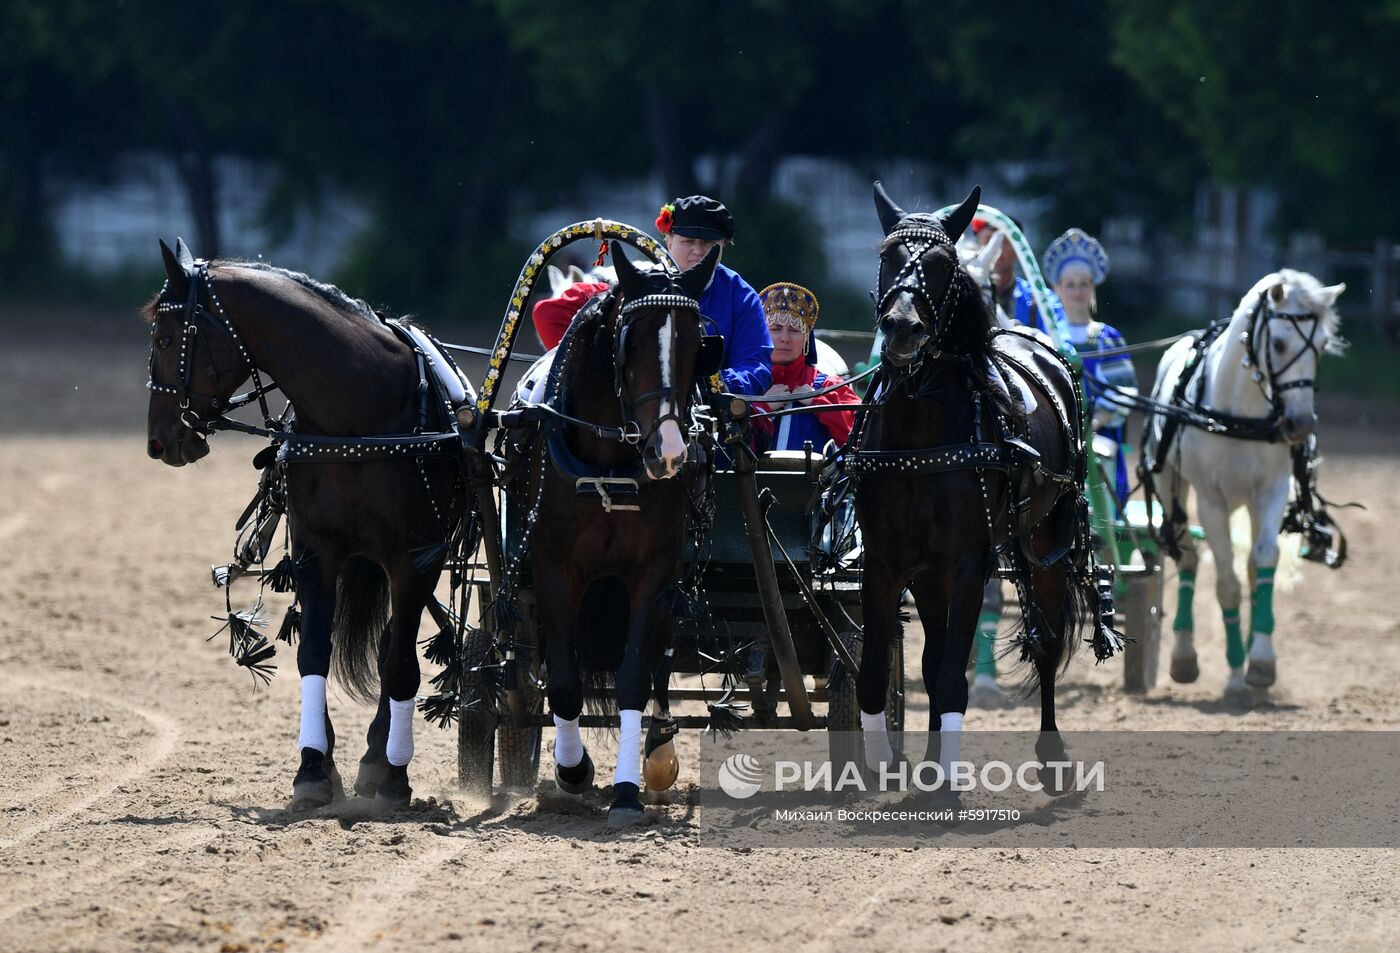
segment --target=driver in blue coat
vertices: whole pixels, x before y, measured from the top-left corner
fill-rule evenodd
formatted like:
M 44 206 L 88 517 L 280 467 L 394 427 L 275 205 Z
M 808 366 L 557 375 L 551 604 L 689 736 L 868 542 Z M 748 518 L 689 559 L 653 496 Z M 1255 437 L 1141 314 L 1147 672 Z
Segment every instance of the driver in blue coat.
M 720 374 L 726 391 L 746 395 L 763 395 L 772 384 L 771 367 L 772 342 L 759 295 L 739 274 L 722 263 L 722 250 L 721 261 L 700 299 L 700 312 L 713 323 L 708 332 L 720 334 L 724 340 L 724 357 Z M 733 216 L 723 204 L 708 196 L 692 195 L 663 205 L 655 223 L 677 265 L 684 271 L 699 263 L 718 244 L 722 249 L 733 241 L 735 232 Z
M 708 319 L 706 333 L 722 335 L 724 345 L 721 375 L 722 390 L 742 395 L 762 396 L 772 385 L 771 363 L 772 343 L 759 295 L 747 281 L 721 262 L 699 300 L 701 314 Z M 718 244 L 722 248 L 733 242 L 735 231 L 733 215 L 721 202 L 707 196 L 692 195 L 663 204 L 655 223 L 673 259 L 683 272 L 697 264 Z M 546 348 L 556 347 L 572 319 L 590 297 L 609 287 L 604 283 L 578 283 L 558 297 L 540 301 L 532 311 L 536 329 Z

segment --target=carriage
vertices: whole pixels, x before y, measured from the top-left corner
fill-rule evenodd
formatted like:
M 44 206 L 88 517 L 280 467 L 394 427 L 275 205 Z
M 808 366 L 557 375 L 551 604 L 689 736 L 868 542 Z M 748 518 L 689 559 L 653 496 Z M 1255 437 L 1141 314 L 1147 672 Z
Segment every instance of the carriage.
M 389 809 L 408 806 L 414 708 L 442 724 L 457 723 L 462 784 L 479 791 L 492 787 L 498 748 L 503 782 L 531 786 L 538 770 L 546 693 L 556 732 L 556 781 L 571 794 L 590 789 L 594 770 L 578 729 L 611 721 L 584 714 L 584 673 L 614 673 L 623 751 L 639 750 L 643 711 L 654 698 L 646 761 L 683 726 L 829 728 L 833 757 L 877 766 L 894 758 L 888 735 L 904 727 L 901 579 L 942 646 L 924 676 L 938 681 L 940 731 L 930 733 L 929 758 L 954 758 L 967 687 L 959 669 L 971 644 L 966 585 L 999 559 L 1017 585 L 1025 625 L 1015 642 L 1041 690 L 1041 760 L 1064 755 L 1054 720 L 1054 678 L 1084 607 L 1098 659 L 1116 654 L 1109 578 L 1096 566 L 1087 514 L 1078 397 L 1065 359 L 1025 335 L 978 331 L 987 317 L 950 250 L 977 208 L 978 189 L 949 217 L 905 216 L 876 183 L 876 205 L 888 239 L 881 253 L 881 324 L 897 330 L 886 381 L 908 397 L 875 403 L 865 431 L 835 459 L 813 452 L 759 456 L 749 446 L 753 420 L 815 407 L 759 408 L 753 399 L 725 393 L 698 301 L 716 273 L 718 249 L 681 273 L 656 241 L 632 226 L 598 219 L 556 231 L 531 254 L 514 287 L 480 389 L 475 392 L 432 336 L 300 274 L 278 271 L 265 282 L 256 263 L 196 261 L 182 245 L 163 249 L 168 282 L 146 310 L 152 321 L 150 455 L 178 467 L 208 453 L 207 435 L 226 429 L 270 438 L 256 462 L 265 478 L 242 520 L 251 542 L 215 580 L 223 586 L 266 556 L 282 514 L 289 517 L 283 559 L 262 578 L 274 591 L 296 593 L 276 639 L 297 645 L 303 706 L 293 807 L 326 806 L 339 785 L 325 686 L 331 663 L 353 692 L 380 700 L 354 787 Z M 523 311 L 550 256 L 566 243 L 592 239 L 611 249 L 620 281 L 572 320 L 538 401 L 496 408 Z M 266 624 L 261 603 L 227 616 L 230 655 L 265 680 L 276 648 L 255 630 Z M 609 823 L 635 823 L 643 813 L 631 754 L 619 758 Z M 908 418 L 909 407 L 929 397 L 911 383 L 929 346 L 931 375 L 951 367 L 944 409 Z M 596 581 L 616 578 L 624 560 L 622 617 L 582 611 Z M 430 680 L 438 693 L 421 697 L 416 641 L 425 607 L 439 627 L 423 654 L 443 670 Z M 333 386 L 311 388 L 297 364 L 330 347 L 342 348 Z M 913 306 L 928 255 L 946 275 L 928 326 Z M 295 354 L 274 347 L 290 312 L 304 323 Z M 864 527 L 887 544 L 865 554 L 855 541 L 853 504 Z M 941 576 L 910 570 L 934 536 Z M 224 415 L 256 399 L 264 414 L 261 428 Z M 601 649 L 590 623 L 615 653 L 588 669 L 576 648 Z M 1042 395 L 1016 412 L 1008 380 Z M 683 705 L 704 701 L 709 715 L 671 714 L 668 695 Z M 885 250 L 898 245 L 904 263 L 887 286 Z M 290 404 L 273 417 L 264 395 L 280 386 Z M 355 404 L 370 423 L 326 424 Z M 639 270 L 622 251 L 627 244 L 660 266 Z M 587 451 L 558 452 L 565 426 Z M 442 570 L 449 569 L 449 601 L 433 598 Z M 383 381 L 373 389 L 362 384 L 366 360 Z M 849 499 L 852 478 L 878 490 Z M 888 432 L 922 442 L 890 445 Z M 233 396 L 251 373 L 255 391 Z M 672 675 L 697 680 L 673 691 Z M 940 510 L 908 516 L 929 501 Z
M 860 730 L 855 684 L 861 627 L 861 559 L 849 498 L 821 505 L 830 488 L 833 461 L 811 446 L 802 451 L 751 452 L 747 436 L 756 410 L 753 401 L 712 391 L 709 408 L 701 415 L 716 445 L 727 445 L 730 464 L 710 472 L 708 519 L 688 536 L 682 576 L 690 605 L 677 630 L 668 671 L 681 682 L 668 695 L 681 709 L 669 719 L 675 727 L 727 731 L 742 727 L 831 730 L 833 757 L 850 757 L 840 733 Z M 482 550 L 467 568 L 481 627 L 469 633 L 462 667 L 477 672 L 491 669 L 493 654 L 509 656 L 498 705 L 463 705 L 457 719 L 459 780 L 465 789 L 488 792 L 497 781 L 505 787 L 531 787 L 537 778 L 546 716 L 540 661 L 529 648 L 538 642 L 536 597 L 527 565 L 520 565 L 514 582 L 515 636 L 503 650 L 493 636 L 494 615 L 488 611 L 502 586 L 502 574 L 528 534 L 525 510 L 500 491 L 482 424 L 508 428 L 522 423 L 519 413 L 492 411 L 506 359 L 510 359 L 521 306 L 551 253 L 571 241 L 621 239 L 659 260 L 666 253 L 635 228 L 598 219 L 565 228 L 546 239 L 522 271 L 476 404 L 461 415 L 484 525 Z M 904 664 L 901 641 L 890 653 L 887 723 L 891 732 L 903 730 Z M 627 507 L 616 486 L 596 485 L 600 507 Z M 617 715 L 583 714 L 582 727 L 615 727 Z

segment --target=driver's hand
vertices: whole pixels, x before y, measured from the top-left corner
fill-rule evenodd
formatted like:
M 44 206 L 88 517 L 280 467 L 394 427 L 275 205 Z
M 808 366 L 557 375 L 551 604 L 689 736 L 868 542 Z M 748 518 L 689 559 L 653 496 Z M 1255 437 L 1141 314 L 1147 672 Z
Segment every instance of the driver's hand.
M 780 384 L 773 384 L 763 395 L 764 398 L 786 398 L 791 394 L 790 387 Z
M 807 404 L 816 392 L 811 388 L 805 385 L 795 390 L 791 391 L 791 396 L 796 399 L 796 403 Z

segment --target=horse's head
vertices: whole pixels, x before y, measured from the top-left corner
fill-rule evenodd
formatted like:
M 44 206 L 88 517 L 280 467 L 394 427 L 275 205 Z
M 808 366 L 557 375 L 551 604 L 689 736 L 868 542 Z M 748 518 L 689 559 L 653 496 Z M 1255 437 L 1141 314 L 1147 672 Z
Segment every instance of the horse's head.
M 1285 268 L 1263 280 L 1252 294 L 1250 325 L 1245 333 L 1246 363 L 1280 416 L 1283 436 L 1290 443 L 1304 442 L 1315 428 L 1315 380 L 1323 351 L 1341 352 L 1345 345 L 1339 335 L 1340 318 L 1334 304 L 1346 285 L 1323 286 L 1313 275 Z
M 975 187 L 962 205 L 943 218 L 927 214 L 907 214 L 890 199 L 879 182 L 874 183 L 876 209 L 886 237 L 881 247 L 877 294 L 877 325 L 883 336 L 882 360 L 899 368 L 916 364 L 927 354 L 947 350 L 953 342 L 953 319 L 965 290 L 976 294 L 965 270 L 961 267 L 955 244 L 970 223 L 979 204 L 981 187 Z
M 182 466 L 204 457 L 209 451 L 206 422 L 220 415 L 240 384 L 249 376 L 250 362 L 213 291 L 206 264 L 196 262 L 181 239 L 173 251 L 160 241 L 167 277 L 165 285 L 143 311 L 151 325 L 151 349 L 149 362 L 148 455 L 172 466 Z
M 695 362 L 702 334 L 698 301 L 710 281 L 720 258 L 717 247 L 698 264 L 677 276 L 658 268 L 641 271 L 627 259 L 621 245 L 614 241 L 612 251 L 622 300 L 614 322 L 615 387 L 623 409 L 624 425 L 639 433 L 644 464 L 649 477 L 659 480 L 677 475 L 687 456 L 681 421 L 694 381 Z

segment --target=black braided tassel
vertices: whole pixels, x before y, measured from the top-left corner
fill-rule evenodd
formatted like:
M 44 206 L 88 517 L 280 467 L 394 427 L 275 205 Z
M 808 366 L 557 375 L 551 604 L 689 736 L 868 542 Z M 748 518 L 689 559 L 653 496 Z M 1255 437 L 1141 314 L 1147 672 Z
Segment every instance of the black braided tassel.
M 259 679 L 265 685 L 269 683 L 277 667 L 269 662 L 276 654 L 275 646 L 259 633 L 250 632 L 247 640 L 239 646 L 234 655 L 237 665 L 247 668 L 253 677 L 255 689 Z
M 729 701 L 729 693 L 718 702 L 707 704 L 709 715 L 709 723 L 704 731 L 728 738 L 744 728 L 744 714 L 748 709 L 748 705 Z
M 296 592 L 296 566 L 289 555 L 285 554 L 274 567 L 263 575 L 262 582 L 274 592 L 281 593 Z
M 300 632 L 301 614 L 296 604 L 294 603 L 288 607 L 275 639 L 293 646 L 296 642 Z
M 444 627 L 422 643 L 425 657 L 429 662 L 436 665 L 447 666 L 453 663 L 457 655 L 457 644 L 455 631 L 449 627 Z
M 444 691 L 425 697 L 419 704 L 419 709 L 426 719 L 444 729 L 455 723 L 459 713 L 459 699 L 455 692 Z
M 266 627 L 268 622 L 262 599 L 259 597 L 255 605 L 248 609 L 237 612 L 230 611 L 226 617 L 212 616 L 213 619 L 225 618 L 225 624 L 208 638 L 211 640 L 226 630 L 230 633 L 229 654 L 238 659 L 242 647 L 251 640 L 259 638 L 252 629 Z

